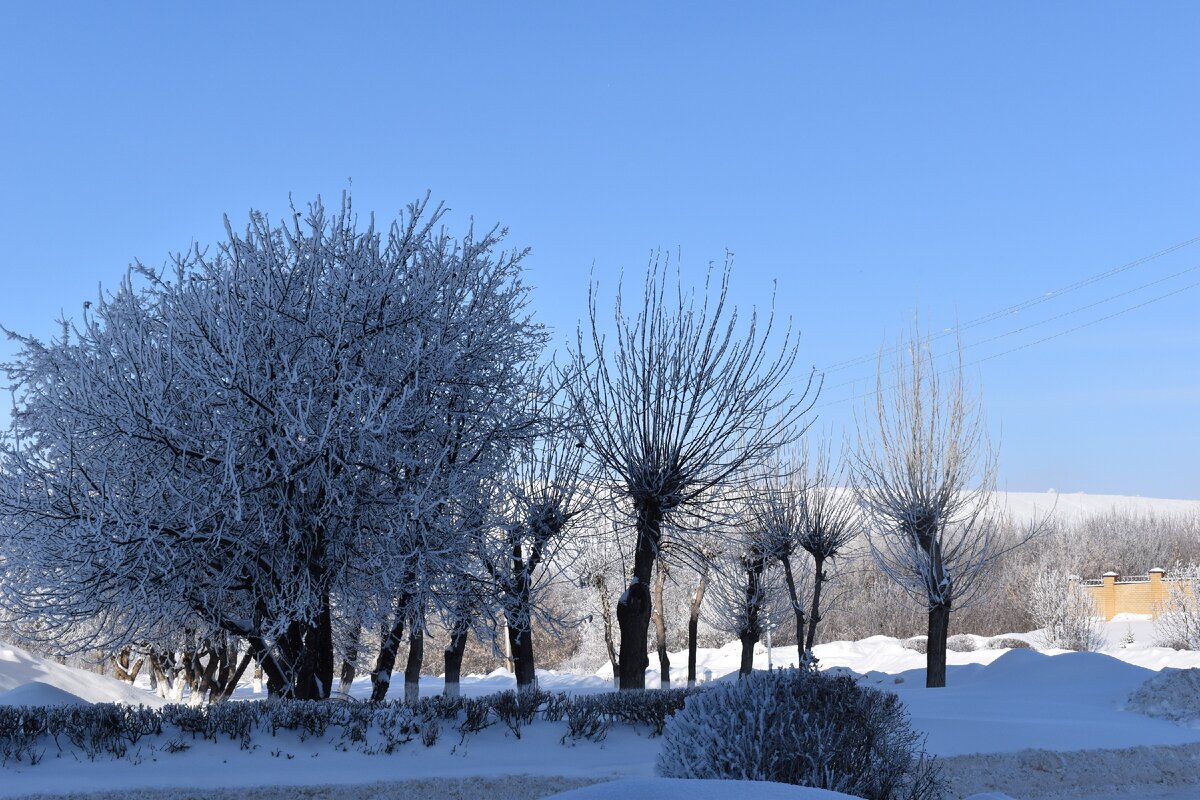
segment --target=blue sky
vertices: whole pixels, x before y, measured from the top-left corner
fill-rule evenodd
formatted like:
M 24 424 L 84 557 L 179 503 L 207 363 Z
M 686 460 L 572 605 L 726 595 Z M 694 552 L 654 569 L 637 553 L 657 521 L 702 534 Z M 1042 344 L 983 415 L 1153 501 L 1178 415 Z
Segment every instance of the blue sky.
M 802 332 L 801 361 L 818 368 L 873 353 L 910 325 L 915 312 L 935 332 L 1022 303 L 1200 235 L 1200 6 L 1193 3 L 631 3 L 288 4 L 4 4 L 0 19 L 0 324 L 25 332 L 50 336 L 60 310 L 72 315 L 135 258 L 157 265 L 172 251 L 220 238 L 222 213 L 240 222 L 251 206 L 278 214 L 288 199 L 336 198 L 352 178 L 355 206 L 387 217 L 427 190 L 451 207 L 451 224 L 502 222 L 515 245 L 529 245 L 535 311 L 563 343 L 586 310 L 586 281 L 594 272 L 606 304 L 622 270 L 636 282 L 655 247 L 681 253 L 684 280 L 699 283 L 707 264 L 735 252 L 734 297 L 741 306 L 775 304 Z M 1200 288 L 1200 242 L 964 331 L 967 362 L 998 355 L 968 368 L 1001 446 L 1001 479 L 1006 488 L 1200 498 Z M 844 431 L 873 382 L 874 362 L 830 374 L 817 425 Z M 1118 315 L 1043 343 L 1037 341 L 1112 314 Z

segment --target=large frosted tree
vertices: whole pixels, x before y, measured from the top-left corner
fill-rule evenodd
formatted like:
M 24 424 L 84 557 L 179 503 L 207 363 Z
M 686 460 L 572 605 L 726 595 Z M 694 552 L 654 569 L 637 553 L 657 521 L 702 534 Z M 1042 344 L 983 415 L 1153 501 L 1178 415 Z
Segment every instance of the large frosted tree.
M 477 471 L 490 469 L 491 444 L 520 426 L 503 391 L 524 395 L 510 380 L 501 391 L 480 390 L 490 403 L 473 405 L 478 387 L 536 355 L 544 336 L 525 318 L 518 253 L 498 253 L 499 233 L 456 241 L 437 228 L 442 213 L 418 202 L 382 231 L 372 222 L 360 228 L 347 198 L 332 216 L 318 202 L 280 226 L 255 212 L 242 233 L 226 223 L 227 239 L 211 250 L 192 249 L 162 272 L 139 266 L 51 342 L 20 336 L 22 350 L 6 368 L 16 387 L 12 422 L 0 453 L 0 545 L 6 565 L 2 600 L 24 618 L 36 618 L 43 635 L 61 640 L 87 627 L 78 646 L 114 646 L 192 622 L 242 638 L 265 669 L 271 694 L 301 698 L 327 697 L 333 680 L 331 608 L 379 606 L 379 592 L 425 598 L 428 577 L 467 545 L 454 540 L 465 528 L 440 523 L 438 515 Z M 475 439 L 478 415 L 488 417 L 488 444 Z
M 666 271 L 656 260 L 647 272 L 643 297 L 631 313 L 618 292 L 611 336 L 603 334 L 594 286 L 589 293 L 590 331 L 579 331 L 573 355 L 578 378 L 569 385 L 572 399 L 580 411 L 586 446 L 625 498 L 633 526 L 633 566 L 628 585 L 616 607 L 620 631 L 619 688 L 644 689 L 648 659 L 646 638 L 652 612 L 651 577 L 663 540 L 664 526 L 682 511 L 703 517 L 706 503 L 723 487 L 727 492 L 744 481 L 749 471 L 794 437 L 808 391 L 792 392 L 787 382 L 797 353 L 789 334 L 778 350 L 771 350 L 771 315 L 764 324 L 752 313 L 745 333 L 739 330 L 737 311 L 726 307 L 730 265 L 708 278 L 701 299 L 677 284 L 668 289 Z

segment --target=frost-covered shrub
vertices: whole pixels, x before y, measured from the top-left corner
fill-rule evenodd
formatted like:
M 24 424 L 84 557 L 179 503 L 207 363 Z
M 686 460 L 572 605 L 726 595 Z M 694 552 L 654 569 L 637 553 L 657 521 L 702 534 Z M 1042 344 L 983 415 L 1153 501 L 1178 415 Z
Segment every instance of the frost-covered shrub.
M 1191 722 L 1200 720 L 1200 668 L 1178 670 L 1168 668 L 1143 683 L 1129 696 L 1129 710 L 1149 716 L 1180 722 Z
M 706 690 L 699 688 L 681 688 L 665 690 L 639 690 L 616 692 L 574 698 L 568 713 L 569 734 L 574 738 L 602 738 L 611 724 L 615 722 L 647 726 L 651 729 L 651 735 L 661 735 L 670 717 L 683 708 L 687 697 Z
M 1032 646 L 1025 640 L 1013 637 L 993 637 L 986 642 L 986 649 L 1032 649 Z
M 684 707 L 667 724 L 656 772 L 666 777 L 709 779 L 765 780 L 828 789 L 875 800 L 940 798 L 945 790 L 934 763 L 923 751 L 923 738 L 910 728 L 904 707 L 895 695 L 862 686 L 852 677 L 789 669 L 750 675 L 735 683 L 723 683 L 688 697 Z
M 1035 577 L 1029 593 L 1029 611 L 1034 625 L 1041 630 L 1042 645 L 1046 647 L 1082 651 L 1097 651 L 1105 644 L 1100 621 L 1090 595 L 1078 582 L 1056 569 L 1044 569 Z
M 949 651 L 960 652 L 974 652 L 977 648 L 975 639 L 969 635 L 963 634 L 960 634 L 948 637 L 946 646 Z
M 927 653 L 927 636 L 915 636 L 901 642 L 903 647 L 917 652 L 923 654 Z
M 1200 567 L 1193 566 L 1179 572 L 1176 579 L 1170 582 L 1169 598 L 1163 612 L 1156 621 L 1155 626 L 1156 642 L 1161 646 L 1190 650 L 1200 650 Z

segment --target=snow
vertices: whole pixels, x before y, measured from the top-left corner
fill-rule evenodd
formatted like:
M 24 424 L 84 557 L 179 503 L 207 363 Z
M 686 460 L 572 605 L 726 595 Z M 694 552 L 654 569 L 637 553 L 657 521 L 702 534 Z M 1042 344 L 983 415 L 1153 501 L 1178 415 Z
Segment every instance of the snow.
M 88 701 L 55 686 L 38 681 L 34 681 L 19 686 L 6 692 L 0 693 L 0 706 L 56 706 L 89 705 Z
M 165 701 L 147 692 L 112 678 L 58 664 L 31 654 L 22 649 L 0 642 L 0 691 L 5 693 L 27 684 L 38 682 L 47 687 L 56 688 L 85 702 L 94 703 L 104 702 L 156 706 L 164 705 Z
M 714 781 L 661 778 L 641 778 L 611 781 L 552 795 L 556 800 L 726 800 L 731 797 L 752 797 L 756 800 L 830 800 L 853 797 L 844 793 L 758 781 Z
M 821 668 L 851 670 L 872 686 L 897 693 L 907 705 L 913 726 L 927 734 L 928 750 L 941 758 L 956 787 L 988 797 L 1087 797 L 1102 800 L 1131 794 L 1170 799 L 1196 796 L 1200 769 L 1200 727 L 1139 713 L 1130 696 L 1150 678 L 1200 666 L 1200 653 L 1155 647 L 1151 620 L 1127 619 L 1106 623 L 1104 653 L 988 649 L 990 638 L 1014 638 L 1036 643 L 1038 631 L 970 638 L 977 650 L 948 653 L 948 687 L 936 690 L 924 689 L 924 656 L 885 636 L 816 646 Z M 599 785 L 573 797 L 605 797 L 604 792 L 643 791 L 663 800 L 677 796 L 700 800 L 702 788 L 679 788 L 652 779 L 661 740 L 627 726 L 615 725 L 602 743 L 563 741 L 566 724 L 538 721 L 524 729 L 520 739 L 498 724 L 464 740 L 446 723 L 439 741 L 429 748 L 414 740 L 390 756 L 337 751 L 324 741 L 304 740 L 285 730 L 243 752 L 234 741 L 206 742 L 183 737 L 185 752 L 167 753 L 168 736 L 144 738 L 125 761 L 89 760 L 50 744 L 41 763 L 3 766 L 0 798 L 47 792 L 128 791 L 260 787 L 265 798 L 275 787 L 348 786 L 421 779 L 476 779 L 501 785 L 513 775 L 528 774 L 545 793 L 565 787 L 557 778 L 600 781 L 629 778 L 624 787 Z M 162 704 L 156 696 L 113 679 L 62 666 L 13 647 L 0 644 L 0 703 L 60 700 Z M 539 670 L 541 688 L 578 694 L 611 691 L 611 668 L 606 666 L 589 675 Z M 716 680 L 735 680 L 741 644 L 735 642 L 698 653 L 698 673 L 710 670 Z M 513 676 L 500 670 L 489 675 L 463 677 L 461 690 L 468 697 L 514 688 Z M 778 647 L 755 655 L 755 668 L 795 663 L 795 647 Z M 442 691 L 441 678 L 421 678 L 423 696 Z M 369 678 L 354 683 L 350 695 L 361 699 L 370 693 Z M 542 795 L 497 790 L 491 800 Z M 821 797 L 781 788 L 779 797 Z M 247 684 L 236 695 L 244 700 L 258 697 Z M 686 653 L 675 653 L 671 662 L 685 665 Z M 650 670 L 647 684 L 657 686 L 657 671 Z
M 1027 521 L 1041 518 L 1050 513 L 1057 519 L 1064 522 L 1070 522 L 1093 516 L 1106 515 L 1114 512 L 1141 515 L 1153 514 L 1157 517 L 1200 514 L 1200 500 L 1185 500 L 1079 493 L 1060 493 L 1052 490 L 1044 493 L 1024 492 L 994 493 L 993 500 L 1009 513 L 1009 517 L 1017 521 Z

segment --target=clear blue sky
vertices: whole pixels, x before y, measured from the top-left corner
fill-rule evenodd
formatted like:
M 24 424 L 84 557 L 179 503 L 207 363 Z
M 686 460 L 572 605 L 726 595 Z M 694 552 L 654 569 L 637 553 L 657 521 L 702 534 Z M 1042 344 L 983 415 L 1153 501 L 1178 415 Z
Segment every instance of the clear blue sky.
M 279 214 L 288 197 L 335 199 L 352 177 L 356 207 L 387 216 L 429 189 L 453 209 L 452 222 L 504 223 L 514 244 L 533 246 L 529 266 L 536 311 L 563 342 L 586 310 L 586 284 L 593 269 L 606 301 L 622 269 L 637 279 L 654 247 L 682 252 L 684 280 L 699 281 L 708 262 L 736 253 L 734 297 L 740 305 L 766 304 L 777 280 L 777 307 L 803 331 L 801 361 L 821 367 L 874 352 L 908 325 L 915 311 L 934 330 L 979 318 L 1200 235 L 1200 3 L 377 3 L 9 3 L 0 7 L 0 323 L 47 337 L 60 310 L 73 315 L 101 284 L 112 287 L 133 258 L 158 265 L 170 251 L 219 238 L 223 212 L 240 221 L 251 206 Z M 1002 481 L 1008 488 L 1200 498 L 1200 289 L 1193 288 L 1072 333 L 969 367 L 1001 444 Z M 1199 243 L 962 333 L 967 346 L 1064 313 L 1065 317 L 967 349 L 968 362 L 1029 343 L 1200 282 L 1200 257 Z M 852 419 L 850 397 L 872 387 L 874 363 L 831 373 L 819 424 L 839 428 Z

